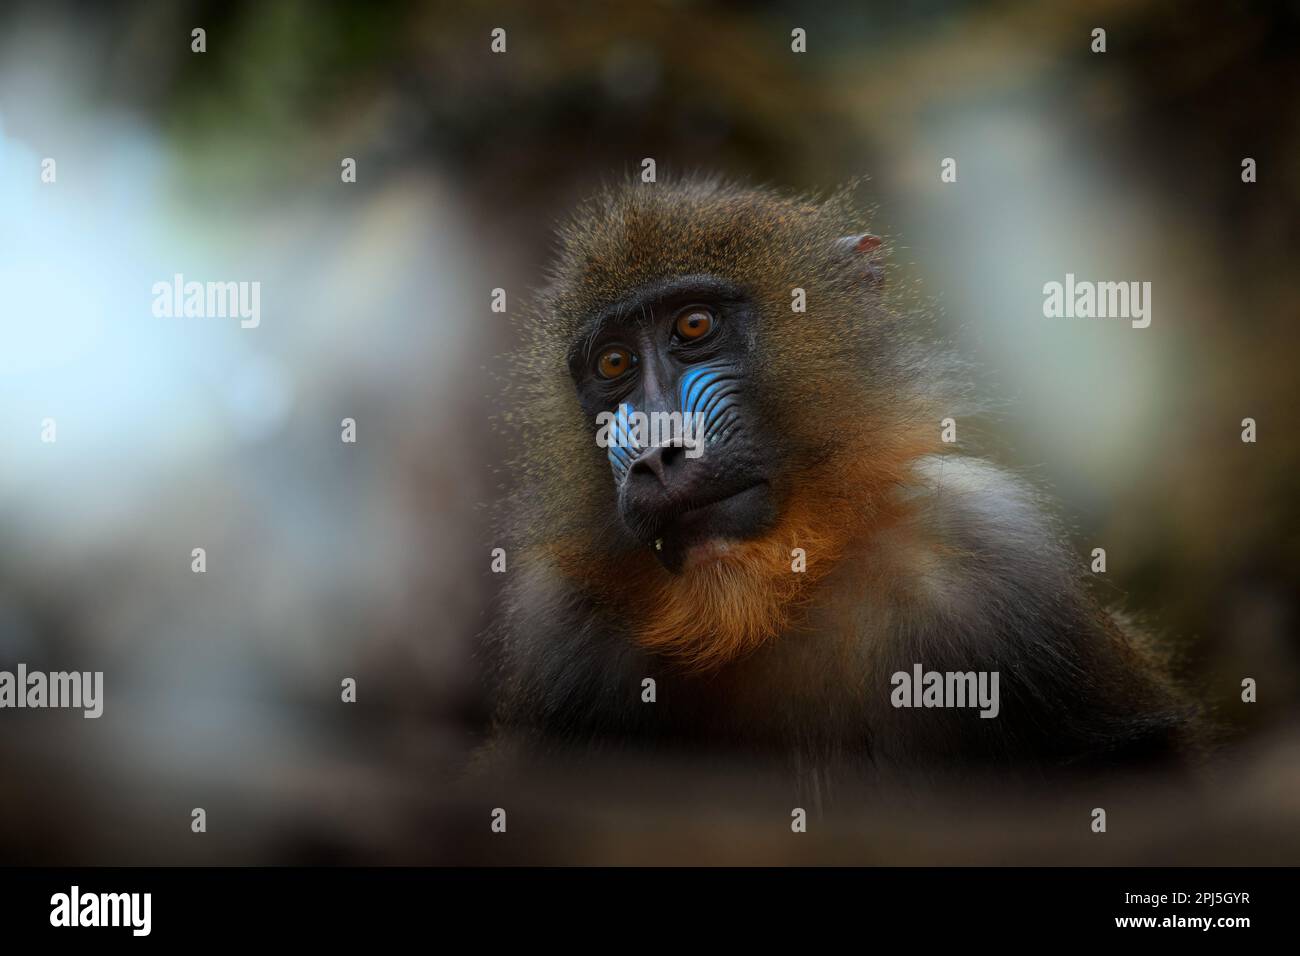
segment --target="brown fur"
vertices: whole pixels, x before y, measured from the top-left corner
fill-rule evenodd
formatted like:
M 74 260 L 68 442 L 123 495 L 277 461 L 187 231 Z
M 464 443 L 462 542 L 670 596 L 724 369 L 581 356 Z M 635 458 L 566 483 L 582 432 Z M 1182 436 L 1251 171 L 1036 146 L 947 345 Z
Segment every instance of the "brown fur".
M 633 184 L 599 196 L 566 229 L 551 284 L 524 322 L 511 388 L 519 443 L 510 526 L 517 561 L 487 646 L 497 657 L 498 733 L 523 734 L 543 745 L 728 747 L 774 754 L 799 766 L 827 761 L 858 769 L 911 766 L 1116 766 L 1179 755 L 1196 711 L 1086 592 L 1077 553 L 1059 535 L 1033 489 L 987 462 L 938 452 L 941 419 L 971 412 L 960 370 L 917 315 L 887 306 L 873 242 L 841 242 L 867 225 L 843 193 L 823 203 L 707 182 Z M 740 288 L 742 332 L 752 337 L 744 370 L 746 449 L 778 464 L 766 477 L 777 514 L 770 532 L 673 575 L 619 518 L 616 485 L 568 374 L 568 354 L 580 330 L 652 281 L 711 275 Z M 897 709 L 890 701 L 891 674 L 918 664 L 939 671 L 995 671 L 1003 677 L 1000 719 L 985 720 L 961 708 Z M 646 677 L 664 678 L 667 694 L 657 707 L 646 707 L 639 693 Z M 791 289 L 806 289 L 807 313 L 791 312 Z M 792 549 L 807 552 L 807 572 L 793 573 Z
M 828 255 L 840 238 L 862 232 L 864 223 L 845 192 L 825 201 L 792 199 L 709 181 L 634 186 L 606 193 L 584 207 L 562 231 L 562 250 L 549 287 L 523 329 L 529 341 L 516 379 L 529 382 L 520 395 L 515 418 L 526 447 L 517 464 L 530 494 L 516 500 L 517 532 L 531 550 L 543 553 L 581 589 L 631 623 L 636 642 L 693 670 L 709 670 L 752 650 L 785 629 L 845 552 L 869 536 L 913 458 L 935 450 L 939 414 L 931 391 L 939 377 L 916 374 L 928 357 L 907 351 L 915 334 L 885 308 L 873 284 L 863 281 L 865 262 L 850 260 L 839 270 L 827 269 Z M 759 310 L 767 361 L 753 386 L 756 394 L 773 396 L 768 415 L 782 434 L 802 436 L 793 452 L 778 523 L 766 536 L 736 545 L 724 558 L 670 576 L 642 546 L 614 546 L 614 488 L 588 422 L 579 414 L 563 357 L 584 319 L 645 283 L 675 275 L 706 273 L 726 277 L 743 287 Z M 791 313 L 790 289 L 807 289 L 807 313 Z M 793 548 L 807 552 L 807 572 L 791 573 Z
M 609 599 L 617 605 L 633 608 L 635 638 L 642 646 L 697 671 L 712 670 L 751 651 L 788 628 L 822 582 L 848 554 L 886 524 L 897 520 L 902 505 L 887 499 L 902 474 L 882 462 L 860 459 L 798 475 L 796 488 L 785 505 L 777 526 L 763 537 L 735 545 L 725 556 L 680 575 L 667 575 L 649 555 L 639 556 L 637 571 L 589 568 L 587 580 L 617 580 L 618 586 Z M 807 570 L 795 574 L 792 567 L 795 547 L 805 551 Z M 905 467 L 912 450 L 900 451 L 898 467 Z

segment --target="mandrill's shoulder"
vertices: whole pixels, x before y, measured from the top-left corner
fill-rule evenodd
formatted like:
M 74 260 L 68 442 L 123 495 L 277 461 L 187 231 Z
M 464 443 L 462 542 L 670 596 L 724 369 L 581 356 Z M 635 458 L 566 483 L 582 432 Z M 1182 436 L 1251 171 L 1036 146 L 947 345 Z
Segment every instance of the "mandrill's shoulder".
M 924 456 L 914 463 L 912 481 L 899 492 L 911 531 L 920 539 L 922 547 L 939 547 L 943 557 L 958 564 L 981 580 L 1004 578 L 1009 572 L 1029 579 L 1027 583 L 1047 584 L 1049 580 L 1079 579 L 1083 560 L 1072 553 L 1053 513 L 1053 503 L 1028 483 L 997 466 L 980 459 L 951 454 Z
M 888 669 L 906 670 L 916 662 L 936 671 L 986 670 L 1000 673 L 1002 702 L 1000 748 L 1014 738 L 1022 749 L 1053 761 L 1110 763 L 1183 754 L 1201 715 L 1170 675 L 1161 640 L 1117 621 L 1089 592 L 1088 555 L 1071 546 L 1051 515 L 1051 503 L 1024 481 L 987 462 L 956 456 L 936 456 L 917 461 L 914 478 L 904 493 L 908 515 L 869 556 L 893 578 L 883 590 L 891 596 L 888 613 L 870 616 L 863 634 L 882 649 Z
M 1085 643 L 1111 629 L 1110 618 L 1096 603 L 1085 588 L 1086 557 L 1073 548 L 1052 515 L 1052 503 L 1025 481 L 986 461 L 955 455 L 935 455 L 916 460 L 910 481 L 899 491 L 901 517 L 869 543 L 861 564 L 873 579 L 871 593 L 889 595 L 887 628 L 895 634 L 912 635 L 911 644 L 923 635 L 944 635 L 937 647 L 952 651 L 957 658 L 1014 655 L 1034 641 Z
M 1039 544 L 1044 531 L 1053 528 L 1047 512 L 1050 503 L 1026 482 L 1007 471 L 985 460 L 953 454 L 918 457 L 914 464 L 913 480 L 903 491 L 903 497 L 929 521 L 939 523 L 944 531 L 982 540 L 989 534 L 1012 543 Z

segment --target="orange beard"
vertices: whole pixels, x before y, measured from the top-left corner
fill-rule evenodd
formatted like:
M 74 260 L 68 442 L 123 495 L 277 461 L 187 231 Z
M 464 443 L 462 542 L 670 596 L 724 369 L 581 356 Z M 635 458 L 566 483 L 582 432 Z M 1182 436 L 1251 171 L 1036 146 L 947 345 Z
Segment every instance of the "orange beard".
M 815 585 L 839 563 L 857 518 L 848 507 L 816 507 L 806 494 L 790 501 L 777 525 L 762 538 L 732 544 L 726 554 L 674 575 L 661 573 L 624 596 L 635 608 L 636 640 L 643 647 L 695 671 L 708 671 L 750 652 L 786 629 L 815 589 Z M 806 570 L 796 572 L 796 547 L 805 553 Z
M 674 575 L 665 571 L 648 550 L 636 556 L 619 555 L 616 567 L 587 568 L 580 580 L 607 582 L 598 595 L 603 603 L 620 610 L 620 619 L 631 622 L 634 639 L 641 646 L 694 672 L 711 671 L 752 651 L 789 628 L 817 594 L 817 586 L 861 541 L 902 512 L 890 499 L 892 490 L 904 480 L 910 461 L 930 447 L 895 447 L 890 455 L 878 447 L 870 455 L 853 462 L 839 461 L 798 478 L 775 527 L 759 539 L 731 543 L 721 554 Z M 795 571 L 797 548 L 806 556 L 806 570 Z

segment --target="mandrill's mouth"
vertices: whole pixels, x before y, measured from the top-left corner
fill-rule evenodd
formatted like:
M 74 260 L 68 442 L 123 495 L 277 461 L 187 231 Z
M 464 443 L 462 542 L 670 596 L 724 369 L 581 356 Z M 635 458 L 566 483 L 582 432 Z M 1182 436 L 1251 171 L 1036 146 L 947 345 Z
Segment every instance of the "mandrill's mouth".
M 776 509 L 768 483 L 760 482 L 736 492 L 700 502 L 690 502 L 683 510 L 667 516 L 665 521 L 652 533 L 654 553 L 663 566 L 672 573 L 680 573 L 698 565 L 726 559 L 738 542 L 755 537 L 775 523 Z

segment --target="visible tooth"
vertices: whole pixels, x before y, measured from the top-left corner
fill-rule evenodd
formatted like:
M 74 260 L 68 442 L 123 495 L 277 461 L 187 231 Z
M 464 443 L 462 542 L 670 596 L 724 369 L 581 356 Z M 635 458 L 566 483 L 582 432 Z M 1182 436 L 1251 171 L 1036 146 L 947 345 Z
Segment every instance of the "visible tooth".
M 662 551 L 663 538 L 657 538 L 654 543 L 654 547 L 656 551 Z

